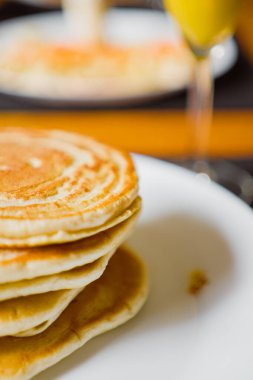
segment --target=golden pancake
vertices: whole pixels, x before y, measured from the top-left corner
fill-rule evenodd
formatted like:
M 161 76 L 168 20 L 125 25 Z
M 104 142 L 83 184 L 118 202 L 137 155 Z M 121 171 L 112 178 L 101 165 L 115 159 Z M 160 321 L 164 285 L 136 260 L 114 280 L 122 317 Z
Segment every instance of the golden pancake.
M 73 299 L 84 289 L 82 287 L 81 289 L 77 289 L 70 291 L 66 291 L 66 295 L 67 293 L 70 301 L 67 301 L 67 297 L 65 302 L 60 304 L 59 305 L 58 309 L 55 305 L 53 308 L 53 313 L 52 310 L 48 318 L 43 322 L 33 327 L 29 328 L 25 330 L 12 335 L 12 336 L 19 337 L 28 337 L 40 334 L 44 331 L 59 318 L 62 313 Z M 47 293 L 51 295 L 51 292 Z
M 39 277 L 29 280 L 24 280 L 10 283 L 0 284 L 0 301 L 37 294 L 39 294 L 66 289 L 82 288 L 94 281 L 101 276 L 105 269 L 112 254 L 110 253 L 92 263 L 63 272 L 48 276 Z
M 112 227 L 116 226 L 126 220 L 139 211 L 141 206 L 141 202 L 138 196 L 131 205 L 122 213 L 104 224 L 102 226 L 78 231 L 74 232 L 70 231 L 59 231 L 55 234 L 49 235 L 43 235 L 31 236 L 24 238 L 12 238 L 12 239 L 0 236 L 0 247 L 33 247 L 46 245 L 59 243 L 70 242 L 80 240 L 87 237 L 95 235 Z
M 93 337 L 118 326 L 130 319 L 139 311 L 147 296 L 147 277 L 143 264 L 136 256 L 121 248 L 118 253 L 114 255 L 102 277 L 85 288 L 54 323 L 45 331 L 35 337 L 25 338 L 16 338 L 6 337 L 0 339 L 0 380 L 27 380 L 61 360 L 83 345 Z
M 18 298 L 0 302 L 0 336 L 17 335 L 21 333 L 26 336 L 33 335 L 34 331 L 36 333 L 33 329 L 49 321 L 53 322 L 77 295 L 83 289 L 74 289 L 70 290 L 65 290 Z M 32 330 L 30 335 L 29 330 Z
M 107 254 L 115 251 L 128 237 L 132 232 L 138 218 L 138 213 L 135 213 L 132 217 L 120 224 L 99 234 L 75 242 L 58 245 L 30 248 L 0 248 L 0 284 L 13 282 L 61 273 L 83 265 L 88 264 Z
M 137 178 L 133 164 L 129 155 L 100 143 L 90 138 L 75 134 L 51 130 L 46 131 L 16 128 L 2 128 L 0 132 L 0 245 L 15 246 L 17 242 L 21 245 L 27 246 L 32 236 L 32 246 L 51 243 L 63 243 L 71 240 L 71 234 L 79 233 L 76 239 L 98 232 L 100 228 L 107 228 L 106 224 L 126 211 L 136 198 L 138 189 Z

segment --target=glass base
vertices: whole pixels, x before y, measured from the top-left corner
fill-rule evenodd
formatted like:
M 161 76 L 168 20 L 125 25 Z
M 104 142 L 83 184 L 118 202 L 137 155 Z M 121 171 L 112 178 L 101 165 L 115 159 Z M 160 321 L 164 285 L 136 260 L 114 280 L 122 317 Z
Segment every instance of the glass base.
M 247 203 L 250 204 L 253 202 L 253 178 L 250 173 L 243 169 L 227 161 L 221 160 L 210 163 L 206 161 L 195 161 L 191 160 L 193 161 L 188 161 L 183 164 L 186 168 L 190 169 L 197 173 L 197 175 L 204 179 L 212 180 L 224 187 L 239 197 Z

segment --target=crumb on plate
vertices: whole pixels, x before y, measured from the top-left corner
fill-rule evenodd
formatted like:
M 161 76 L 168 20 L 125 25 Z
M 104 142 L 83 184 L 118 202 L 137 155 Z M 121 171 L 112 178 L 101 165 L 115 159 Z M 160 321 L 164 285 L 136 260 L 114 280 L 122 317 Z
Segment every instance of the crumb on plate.
M 194 270 L 190 272 L 189 277 L 188 289 L 188 293 L 192 295 L 198 295 L 205 285 L 206 286 L 209 282 L 209 281 L 204 271 L 199 269 L 194 269 Z

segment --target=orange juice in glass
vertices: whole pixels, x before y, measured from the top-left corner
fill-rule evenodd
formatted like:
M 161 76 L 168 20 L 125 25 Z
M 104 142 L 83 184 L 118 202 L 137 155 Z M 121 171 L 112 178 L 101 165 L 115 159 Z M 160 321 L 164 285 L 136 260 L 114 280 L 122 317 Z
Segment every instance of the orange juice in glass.
M 164 0 L 164 4 L 167 11 L 172 14 L 181 28 L 182 33 L 192 52 L 195 58 L 195 63 L 188 98 L 188 108 L 192 123 L 194 126 L 194 159 L 192 162 L 192 169 L 208 179 L 213 179 L 218 182 L 226 185 L 227 188 L 233 189 L 237 188 L 236 192 L 240 194 L 241 198 L 250 203 L 253 199 L 253 178 L 246 172 L 235 166 L 225 162 L 220 165 L 209 165 L 207 159 L 209 135 L 213 111 L 213 79 L 210 66 L 210 52 L 212 47 L 232 35 L 235 29 L 240 10 L 243 0 Z
M 174 15 L 182 30 L 187 41 L 193 46 L 200 48 L 207 49 L 223 40 L 225 38 L 233 34 L 236 24 L 242 0 L 164 0 L 165 8 Z

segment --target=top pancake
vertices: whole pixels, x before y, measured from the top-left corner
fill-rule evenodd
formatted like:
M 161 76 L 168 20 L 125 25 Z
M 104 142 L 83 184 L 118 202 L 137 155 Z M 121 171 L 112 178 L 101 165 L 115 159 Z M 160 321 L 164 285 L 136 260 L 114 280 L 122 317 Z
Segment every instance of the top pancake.
M 26 238 L 32 238 L 32 246 L 47 244 L 48 239 L 51 244 L 72 241 L 71 235 L 80 238 L 86 236 L 85 231 L 97 230 L 124 212 L 136 198 L 138 189 L 137 178 L 133 164 L 129 155 L 83 136 L 54 130 L 48 131 L 17 128 L 5 128 L 0 130 L 0 245 L 16 246 L 15 239 L 19 242 L 19 246 L 27 246 Z M 82 230 L 82 234 L 76 234 Z

